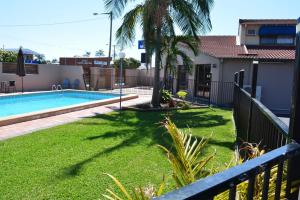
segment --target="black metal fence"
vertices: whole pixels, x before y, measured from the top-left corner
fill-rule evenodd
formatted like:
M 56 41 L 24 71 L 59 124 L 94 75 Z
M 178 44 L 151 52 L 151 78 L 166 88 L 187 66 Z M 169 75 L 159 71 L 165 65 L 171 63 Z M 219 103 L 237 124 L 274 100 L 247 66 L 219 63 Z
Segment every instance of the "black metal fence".
M 237 135 L 237 139 L 238 145 L 245 141 L 246 142 L 260 144 L 260 146 L 267 150 L 272 150 L 278 148 L 287 144 L 288 140 L 288 126 L 283 122 L 276 116 L 267 108 L 260 102 L 253 97 L 246 91 L 237 83 L 234 86 L 234 116 L 236 128 Z
M 290 163 L 290 158 L 294 159 L 299 157 L 300 147 L 299 143 L 289 143 L 288 136 L 288 127 L 278 119 L 275 115 L 243 89 L 243 80 L 239 80 L 240 84 L 234 83 L 234 116 L 237 132 L 237 139 L 240 143 L 244 141 L 260 143 L 268 150 L 266 154 L 214 175 L 200 180 L 187 186 L 157 198 L 158 200 L 189 199 L 230 199 L 228 200 L 243 199 L 237 196 L 243 194 L 245 199 L 261 199 L 266 200 L 271 198 L 276 200 L 283 199 L 295 199 L 297 195 L 295 184 L 299 181 L 300 177 L 294 177 L 295 165 Z M 246 184 L 246 187 L 240 187 L 241 183 Z
M 230 200 L 243 199 L 240 195 L 239 199 L 237 194 L 246 193 L 246 200 L 258 199 L 267 200 L 271 196 L 270 191 L 271 186 L 276 188 L 272 188 L 272 199 L 276 200 L 283 199 L 293 199 L 290 194 L 291 188 L 287 187 L 283 193 L 282 189 L 283 185 L 285 186 L 289 184 L 285 177 L 290 175 L 284 172 L 286 162 L 289 158 L 297 156 L 299 154 L 300 146 L 299 144 L 289 144 L 287 145 L 272 151 L 257 158 L 248 161 L 242 164 L 206 178 L 200 180 L 192 184 L 172 192 L 155 199 L 160 200 L 181 200 L 185 199 L 192 200 L 210 200 L 215 198 L 224 200 L 228 199 Z M 270 182 L 271 170 L 277 170 L 275 180 L 271 181 Z M 254 195 L 259 184 L 261 189 L 260 194 L 255 196 Z M 246 188 L 242 188 L 243 192 L 239 186 L 239 184 L 247 182 Z M 258 183 L 256 178 L 259 174 L 264 179 Z

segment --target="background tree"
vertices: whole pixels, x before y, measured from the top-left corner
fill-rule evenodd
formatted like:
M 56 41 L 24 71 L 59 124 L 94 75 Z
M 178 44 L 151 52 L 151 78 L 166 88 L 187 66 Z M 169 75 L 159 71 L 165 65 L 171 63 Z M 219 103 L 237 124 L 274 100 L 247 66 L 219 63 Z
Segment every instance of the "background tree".
M 17 53 L 14 52 L 1 49 L 0 50 L 0 62 L 11 62 L 15 63 L 17 60 Z
M 95 56 L 96 56 L 100 57 L 105 56 L 104 50 L 100 49 L 95 52 Z
M 36 54 L 36 59 L 35 57 L 34 62 L 36 62 L 40 64 L 47 64 L 47 62 L 45 56 L 41 54 L 37 55 Z
M 210 14 L 210 10 L 214 0 L 144 0 L 123 16 L 123 23 L 117 31 L 116 37 L 121 47 L 123 47 L 135 41 L 135 29 L 138 24 L 143 31 L 143 37 L 145 42 L 146 56 L 147 57 L 146 61 L 149 61 L 153 54 L 155 54 L 155 71 L 153 92 L 151 104 L 155 107 L 160 106 L 160 91 L 161 87 L 160 80 L 161 55 L 162 51 L 162 41 L 165 33 L 174 32 L 175 26 L 177 26 L 184 35 L 194 36 L 197 41 L 199 32 L 205 33 L 204 32 L 211 29 Z M 113 16 L 120 16 L 129 2 L 136 1 L 134 0 L 129 1 L 127 0 L 105 0 L 106 7 L 108 10 L 113 12 Z
M 86 51 L 84 55 L 82 56 L 86 57 L 90 57 L 91 53 L 92 52 Z
M 138 69 L 136 68 L 140 67 L 141 63 L 140 61 L 135 59 L 136 58 L 125 58 L 123 61 L 123 68 L 126 69 Z M 120 64 L 120 59 L 116 59 L 114 62 L 114 66 L 115 68 L 119 68 Z
M 164 74 L 163 81 L 164 85 L 164 89 L 166 89 L 167 83 L 167 77 L 171 74 L 173 78 L 174 77 L 177 70 L 178 59 L 181 59 L 184 67 L 190 72 L 193 67 L 193 63 L 192 59 L 188 56 L 186 51 L 190 50 L 195 56 L 198 54 L 198 44 L 197 39 L 196 41 L 194 37 L 186 36 L 175 36 L 171 37 L 164 37 L 162 49 L 162 54 L 165 59 Z
M 55 64 L 59 63 L 58 59 L 54 58 L 55 59 L 52 59 L 51 63 L 54 64 Z

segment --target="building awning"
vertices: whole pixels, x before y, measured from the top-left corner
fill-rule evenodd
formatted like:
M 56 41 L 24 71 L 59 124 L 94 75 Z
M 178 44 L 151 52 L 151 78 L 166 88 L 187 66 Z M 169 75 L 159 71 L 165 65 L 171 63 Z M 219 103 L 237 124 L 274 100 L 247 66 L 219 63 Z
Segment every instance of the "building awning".
M 296 26 L 289 26 L 277 25 L 279 26 L 271 25 L 265 25 L 261 27 L 259 31 L 259 35 L 263 36 L 272 35 L 284 35 L 295 36 L 296 34 Z

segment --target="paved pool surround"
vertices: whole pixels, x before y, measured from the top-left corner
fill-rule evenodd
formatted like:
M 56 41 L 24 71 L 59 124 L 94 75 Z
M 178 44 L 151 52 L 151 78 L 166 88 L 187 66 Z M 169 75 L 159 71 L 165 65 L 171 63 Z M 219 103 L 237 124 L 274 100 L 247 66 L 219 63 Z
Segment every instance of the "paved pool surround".
M 71 112 L 82 110 L 114 103 L 118 103 L 120 101 L 120 97 L 115 97 L 111 98 L 102 100 L 97 100 L 85 103 L 82 103 L 74 105 L 45 110 L 16 115 L 11 116 L 7 117 L 1 117 L 0 120 L 0 127 L 3 126 L 29 121 L 44 118 Z M 126 95 L 122 96 L 122 101 L 125 101 L 138 98 L 138 95 Z M 2 95 L 5 96 L 13 96 L 11 95 Z M 38 93 L 39 92 L 35 92 L 31 94 Z M 15 95 L 21 95 L 19 94 L 12 94 Z M 94 93 L 96 92 L 92 92 L 90 93 Z M 73 90 L 68 90 L 71 91 Z

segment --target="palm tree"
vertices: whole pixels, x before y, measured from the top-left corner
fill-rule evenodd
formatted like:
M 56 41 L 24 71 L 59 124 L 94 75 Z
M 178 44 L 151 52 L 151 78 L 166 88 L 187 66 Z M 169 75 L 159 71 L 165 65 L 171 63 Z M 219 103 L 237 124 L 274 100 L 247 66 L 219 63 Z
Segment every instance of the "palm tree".
M 105 56 L 105 54 L 103 50 L 101 49 L 100 49 L 95 52 L 95 56 L 102 57 L 100 56 Z
M 187 50 L 191 50 L 194 55 L 196 56 L 198 52 L 198 41 L 193 38 L 194 37 L 186 36 L 174 36 L 172 37 L 165 37 L 163 42 L 162 53 L 164 55 L 165 59 L 164 74 L 163 81 L 164 85 L 164 89 L 168 89 L 166 88 L 167 82 L 167 75 L 172 74 L 174 77 L 174 75 L 176 71 L 176 67 L 178 60 L 178 58 L 181 58 L 183 64 L 189 72 L 193 67 L 193 62 L 192 60 L 183 49 L 182 47 Z
M 199 32 L 204 32 L 211 29 L 210 14 L 210 10 L 214 0 L 144 0 L 123 16 L 123 22 L 116 34 L 118 42 L 122 46 L 132 43 L 135 39 L 135 28 L 139 24 L 143 31 L 143 35 L 145 42 L 146 55 L 148 62 L 150 57 L 155 53 L 155 67 L 154 84 L 152 100 L 152 105 L 156 107 L 160 106 L 160 69 L 161 57 L 162 41 L 165 32 L 174 32 L 175 26 L 177 26 L 183 34 L 195 37 L 197 40 Z M 134 2 L 135 0 L 127 1 L 129 0 L 104 0 L 107 10 L 113 13 L 113 16 L 120 16 L 129 2 Z

